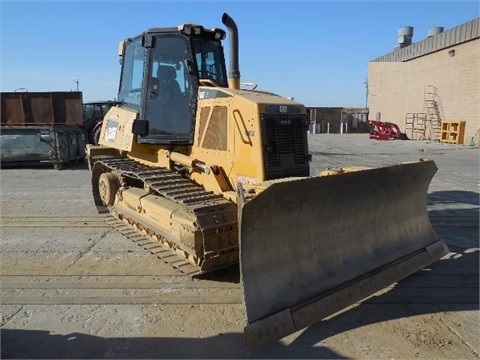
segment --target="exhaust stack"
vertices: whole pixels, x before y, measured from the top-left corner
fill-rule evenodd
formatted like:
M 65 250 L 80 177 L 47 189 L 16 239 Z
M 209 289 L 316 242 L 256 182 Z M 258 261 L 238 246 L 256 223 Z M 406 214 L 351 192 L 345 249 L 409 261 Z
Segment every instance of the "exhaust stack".
M 229 74 L 229 88 L 238 89 L 240 88 L 240 81 L 239 62 L 238 29 L 236 24 L 232 18 L 228 14 L 224 13 L 222 19 L 223 24 L 227 27 L 229 36 L 229 53 L 230 57 Z

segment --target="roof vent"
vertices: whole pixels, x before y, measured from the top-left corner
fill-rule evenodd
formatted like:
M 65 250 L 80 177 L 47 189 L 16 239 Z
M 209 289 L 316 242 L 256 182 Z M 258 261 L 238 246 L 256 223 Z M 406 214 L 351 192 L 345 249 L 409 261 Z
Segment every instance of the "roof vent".
M 427 34 L 427 38 L 429 38 L 433 36 L 437 35 L 443 32 L 444 31 L 444 27 L 430 27 Z
M 398 37 L 398 47 L 403 48 L 403 47 L 411 45 L 412 43 L 413 32 L 414 28 L 410 26 L 404 26 L 399 28 L 397 33 Z

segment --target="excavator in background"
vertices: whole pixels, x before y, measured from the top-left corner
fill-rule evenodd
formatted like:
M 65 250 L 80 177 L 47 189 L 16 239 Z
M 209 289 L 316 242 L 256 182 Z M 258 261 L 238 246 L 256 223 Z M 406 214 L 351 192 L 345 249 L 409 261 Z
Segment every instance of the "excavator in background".
M 433 161 L 424 159 L 382 168 L 364 169 L 343 169 L 311 175 L 307 135 L 308 122 L 305 105 L 269 92 L 244 87 L 240 81 L 237 25 L 229 15 L 223 14 L 222 20 L 228 31 L 191 24 L 151 29 L 120 43 L 121 74 L 117 101 L 105 116 L 98 145 L 86 145 L 94 201 L 99 212 L 111 214 L 143 236 L 147 236 L 176 257 L 171 266 L 191 275 L 215 271 L 228 266 L 239 265 L 247 322 L 245 336 L 248 346 L 254 346 L 284 337 L 365 298 L 436 261 L 448 252 L 447 245 L 434 233 L 426 209 L 426 197 L 429 184 L 437 169 Z M 228 77 L 222 41 L 229 34 L 229 68 Z

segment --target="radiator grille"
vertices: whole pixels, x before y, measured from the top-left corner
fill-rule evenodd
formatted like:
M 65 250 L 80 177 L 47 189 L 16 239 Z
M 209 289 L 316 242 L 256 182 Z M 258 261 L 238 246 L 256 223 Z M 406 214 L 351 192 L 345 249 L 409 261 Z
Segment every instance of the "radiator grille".
M 263 114 L 262 118 L 264 149 L 264 163 L 266 180 L 284 177 L 295 176 L 308 176 L 309 172 L 307 134 L 304 115 L 294 114 Z

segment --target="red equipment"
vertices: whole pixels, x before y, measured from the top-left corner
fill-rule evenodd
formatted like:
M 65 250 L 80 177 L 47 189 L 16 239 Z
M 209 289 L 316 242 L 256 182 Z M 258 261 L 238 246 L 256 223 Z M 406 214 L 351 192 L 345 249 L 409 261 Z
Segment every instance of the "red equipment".
M 372 120 L 367 121 L 371 126 L 370 139 L 382 140 L 397 139 L 406 139 L 406 135 L 402 133 L 397 125 L 393 123 L 389 122 L 384 122 Z

